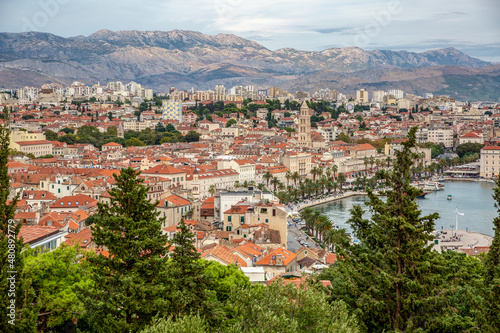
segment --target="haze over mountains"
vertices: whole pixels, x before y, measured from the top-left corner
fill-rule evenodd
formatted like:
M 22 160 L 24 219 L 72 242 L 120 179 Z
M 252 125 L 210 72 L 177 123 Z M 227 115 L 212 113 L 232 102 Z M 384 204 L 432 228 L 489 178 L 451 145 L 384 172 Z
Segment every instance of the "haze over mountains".
M 91 84 L 113 80 L 134 81 L 161 91 L 170 87 L 207 89 L 221 83 L 227 86 L 252 84 L 262 88 L 277 85 L 291 91 L 301 90 L 312 91 L 322 88 L 336 89 L 349 93 L 361 87 L 371 90 L 397 88 L 410 92 L 421 94 L 425 92 L 444 93 L 460 99 L 479 100 L 485 99 L 496 100 L 500 97 L 500 66 L 467 55 L 453 48 L 449 48 L 416 53 L 404 51 L 373 50 L 367 51 L 354 47 L 344 48 L 333 48 L 322 51 L 304 51 L 288 48 L 272 51 L 255 42 L 234 35 L 222 34 L 211 36 L 193 31 L 117 31 L 101 30 L 87 37 L 81 36 L 66 38 L 47 33 L 30 32 L 26 33 L 0 33 L 0 87 L 20 87 L 28 85 L 39 86 L 44 83 L 57 82 L 68 84 L 75 80 Z

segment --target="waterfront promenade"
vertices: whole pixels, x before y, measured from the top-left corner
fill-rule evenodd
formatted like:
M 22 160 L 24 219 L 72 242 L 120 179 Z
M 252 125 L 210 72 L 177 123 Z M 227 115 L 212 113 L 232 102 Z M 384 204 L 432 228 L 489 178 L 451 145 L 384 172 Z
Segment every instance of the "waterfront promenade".
M 353 196 L 360 195 L 367 195 L 367 192 L 355 191 L 345 191 L 345 192 L 319 199 L 309 200 L 305 200 L 304 202 L 287 206 L 287 212 L 299 212 L 307 207 L 311 207 L 324 204 L 332 201 L 339 200 Z

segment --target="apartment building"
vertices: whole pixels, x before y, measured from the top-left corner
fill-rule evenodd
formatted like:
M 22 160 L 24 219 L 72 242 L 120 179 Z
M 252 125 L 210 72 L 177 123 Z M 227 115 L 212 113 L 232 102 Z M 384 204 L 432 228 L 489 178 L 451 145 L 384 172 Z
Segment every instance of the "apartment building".
M 485 178 L 493 177 L 497 177 L 500 173 L 500 146 L 486 146 L 481 149 L 480 160 L 480 177 L 487 177 Z

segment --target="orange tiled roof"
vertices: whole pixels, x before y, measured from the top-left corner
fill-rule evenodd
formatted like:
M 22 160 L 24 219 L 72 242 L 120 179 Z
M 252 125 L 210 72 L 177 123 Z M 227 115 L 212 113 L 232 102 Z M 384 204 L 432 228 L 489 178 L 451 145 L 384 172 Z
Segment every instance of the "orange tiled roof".
M 16 236 L 19 238 L 23 237 L 23 242 L 24 244 L 28 243 L 32 243 L 38 240 L 40 240 L 48 236 L 50 236 L 59 232 L 59 228 L 55 227 L 30 226 L 22 225 L 19 234 Z
M 282 255 L 283 266 L 285 266 L 292 262 L 297 256 L 296 254 L 281 247 L 280 247 L 269 254 L 257 262 L 255 265 L 266 266 L 272 266 L 276 265 L 276 260 L 278 255 Z
M 247 266 L 246 262 L 236 255 L 232 254 L 230 251 L 223 247 L 218 245 L 216 246 L 211 248 L 203 252 L 202 253 L 200 257 L 205 258 L 210 255 L 215 257 L 228 264 L 233 264 L 237 263 L 238 264 L 242 267 L 247 267 Z

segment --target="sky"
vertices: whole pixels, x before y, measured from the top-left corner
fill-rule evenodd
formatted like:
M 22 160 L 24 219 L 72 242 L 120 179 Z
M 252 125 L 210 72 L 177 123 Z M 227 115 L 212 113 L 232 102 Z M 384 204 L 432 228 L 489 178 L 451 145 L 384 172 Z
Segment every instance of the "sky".
M 101 29 L 118 30 L 195 30 L 206 34 L 231 33 L 255 41 L 272 50 L 288 47 L 303 50 L 320 51 L 328 48 L 356 46 L 368 50 L 374 49 L 403 50 L 418 52 L 439 48 L 454 47 L 467 54 L 487 61 L 500 62 L 500 0 L 494 0 L 332 0 L 158 0 L 0 0 L 0 32 L 15 32 L 34 31 L 47 32 L 66 37 L 81 35 L 87 36 Z

